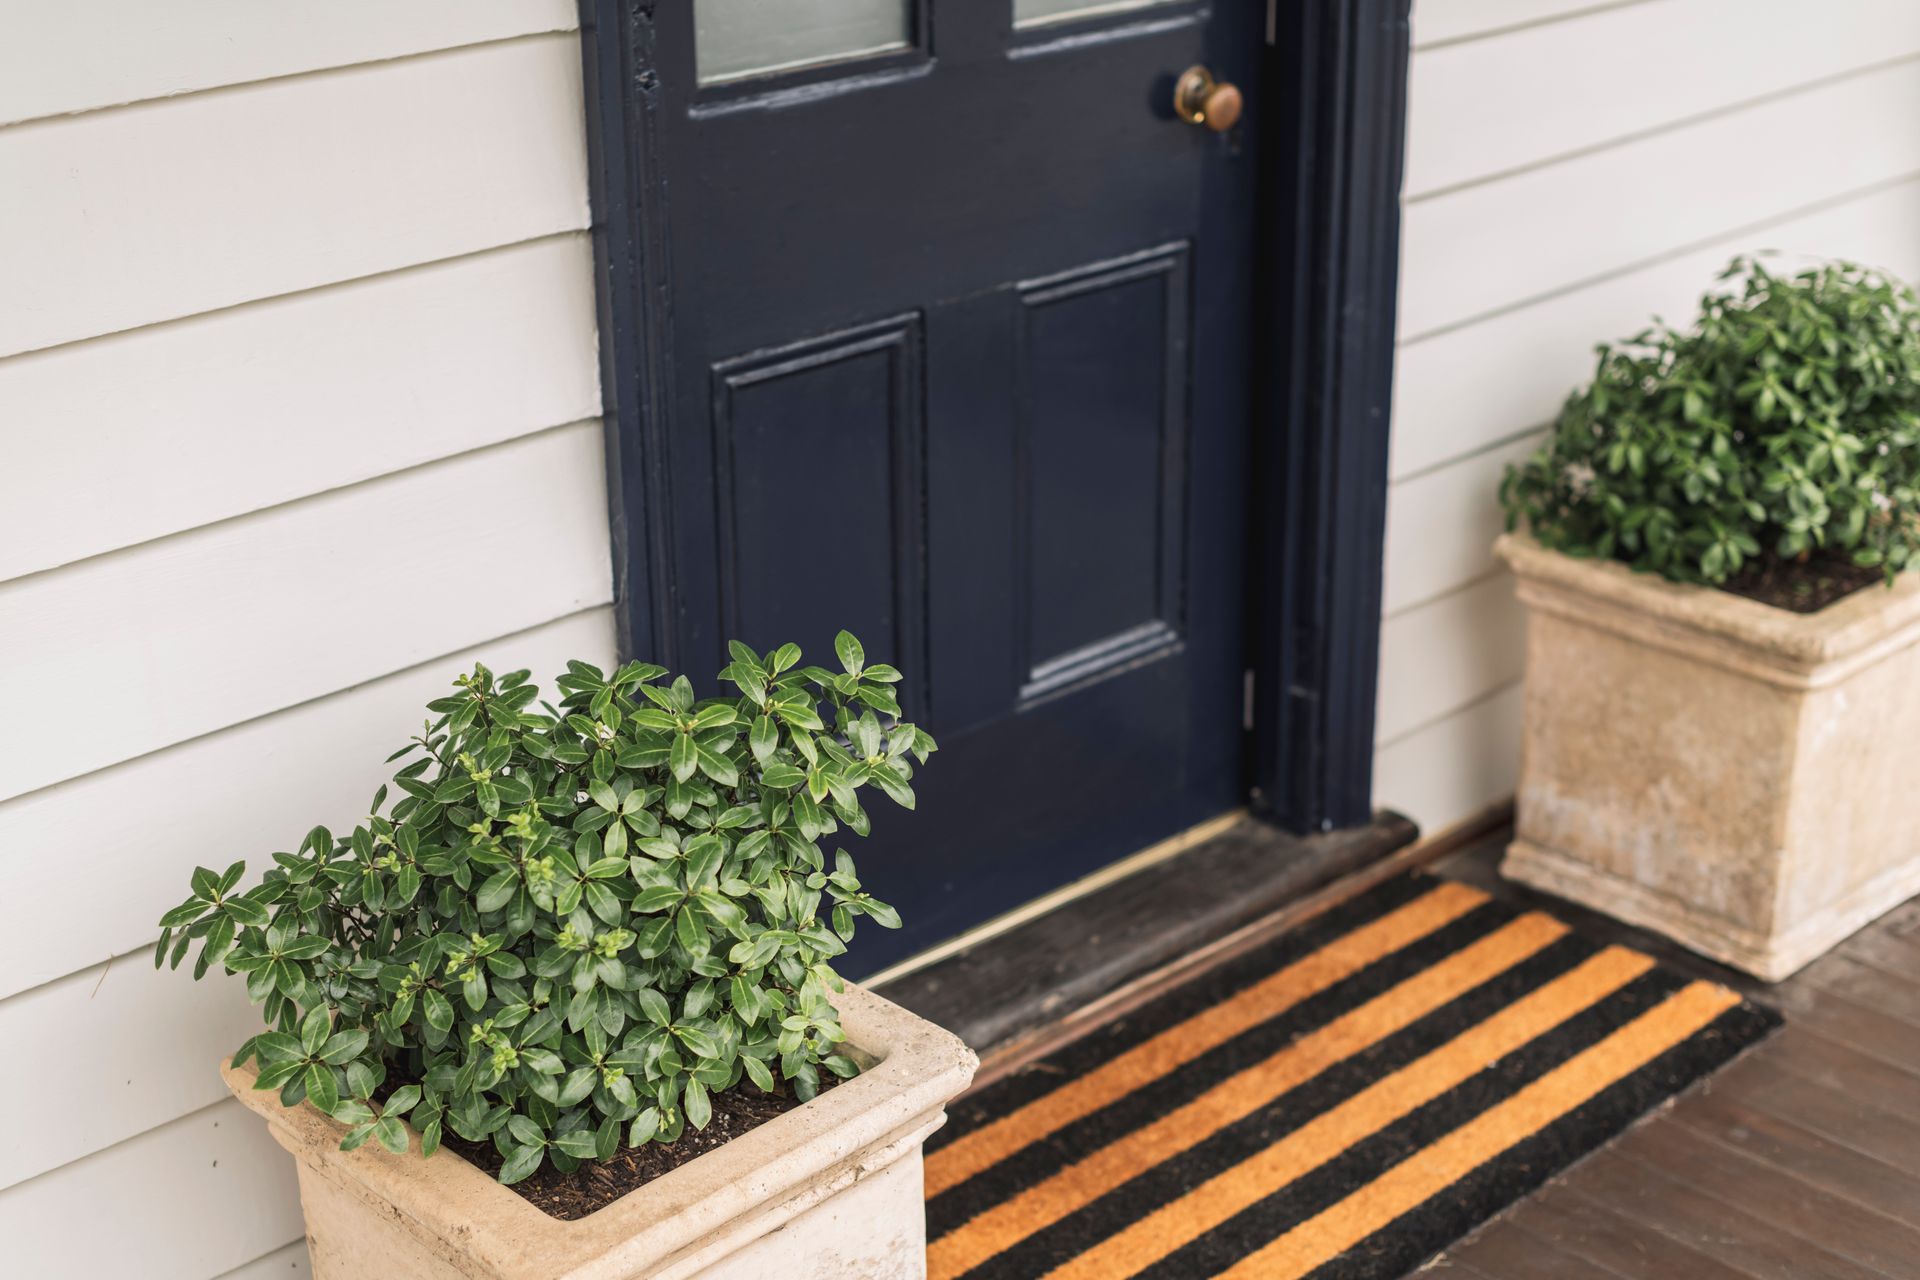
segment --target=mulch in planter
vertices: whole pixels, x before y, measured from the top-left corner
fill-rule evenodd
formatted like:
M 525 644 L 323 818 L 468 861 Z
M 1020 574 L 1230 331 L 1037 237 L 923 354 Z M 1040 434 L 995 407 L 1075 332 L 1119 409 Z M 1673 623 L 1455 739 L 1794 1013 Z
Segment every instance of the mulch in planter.
M 1726 591 L 1794 612 L 1811 614 L 1858 590 L 1884 583 L 1884 570 L 1858 565 L 1839 557 L 1810 557 L 1807 561 L 1783 560 L 1769 556 L 1749 563 L 1722 586 Z
M 563 1172 L 550 1163 L 509 1188 L 549 1215 L 566 1221 L 583 1218 L 685 1163 L 802 1104 L 780 1081 L 780 1092 L 767 1094 L 745 1081 L 733 1089 L 712 1095 L 712 1117 L 703 1130 L 688 1129 L 672 1144 L 649 1143 L 637 1148 L 624 1148 L 607 1161 L 582 1163 L 573 1172 Z M 443 1136 L 444 1146 L 494 1177 L 505 1161 L 491 1143 L 469 1143 L 449 1130 Z M 838 1078 L 823 1072 L 822 1094 L 838 1082 Z
M 1463 885 L 1412 874 L 1398 878 L 950 1106 L 951 1123 L 927 1143 L 929 1277 L 1109 1277 L 1384 1280 L 1407 1272 L 1771 1031 L 1779 1018 L 1712 983 L 1693 981 L 1638 952 L 1585 939 L 1546 913 L 1517 911 Z

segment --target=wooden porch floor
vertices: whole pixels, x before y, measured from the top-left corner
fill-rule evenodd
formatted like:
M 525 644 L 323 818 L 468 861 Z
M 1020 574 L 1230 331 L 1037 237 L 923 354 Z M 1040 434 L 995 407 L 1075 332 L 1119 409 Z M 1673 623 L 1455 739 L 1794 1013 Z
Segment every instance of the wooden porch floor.
M 1472 1280 L 1737 1280 L 1909 1280 L 1920 1275 L 1920 898 L 1892 912 L 1786 983 L 1769 987 L 1693 956 L 1655 937 L 1500 881 L 1494 870 L 1508 833 L 1501 832 L 1437 864 L 1435 872 L 1471 882 L 1509 900 L 1542 905 L 1589 933 L 1641 948 L 1689 972 L 1728 984 L 1782 1011 L 1787 1023 L 1769 1040 L 1525 1199 L 1429 1264 L 1426 1274 Z

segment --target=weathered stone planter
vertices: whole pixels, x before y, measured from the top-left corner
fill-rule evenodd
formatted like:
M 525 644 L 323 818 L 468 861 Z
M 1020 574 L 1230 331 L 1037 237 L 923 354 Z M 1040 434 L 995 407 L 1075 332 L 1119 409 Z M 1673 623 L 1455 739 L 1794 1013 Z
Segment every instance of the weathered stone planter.
M 1496 547 L 1518 576 L 1519 597 L 1529 609 L 1523 750 L 1516 833 L 1502 870 L 1515 879 L 1665 934 L 1693 949 L 1770 980 L 1782 979 L 1876 916 L 1920 890 L 1920 789 L 1913 784 L 1911 743 L 1920 715 L 1920 580 L 1904 577 L 1894 589 L 1867 588 L 1812 614 L 1797 614 L 1720 591 L 1679 585 L 1616 564 L 1569 558 L 1509 534 Z
M 295 1155 L 315 1277 L 325 1280 L 497 1277 L 506 1280 L 624 1280 L 641 1277 L 755 1280 L 766 1276 L 909 1278 L 924 1276 L 925 1246 L 921 1144 L 944 1120 L 944 1104 L 970 1082 L 976 1059 L 956 1037 L 877 996 L 850 986 L 836 1001 L 849 1042 L 877 1062 L 858 1077 L 672 1171 L 586 1218 L 569 1222 L 550 1217 L 448 1150 L 427 1159 L 395 1156 L 367 1146 L 348 1153 L 337 1149 L 343 1127 L 307 1104 L 283 1109 L 276 1091 L 253 1091 L 254 1070 L 222 1068 L 235 1095 L 269 1122 L 276 1140 Z

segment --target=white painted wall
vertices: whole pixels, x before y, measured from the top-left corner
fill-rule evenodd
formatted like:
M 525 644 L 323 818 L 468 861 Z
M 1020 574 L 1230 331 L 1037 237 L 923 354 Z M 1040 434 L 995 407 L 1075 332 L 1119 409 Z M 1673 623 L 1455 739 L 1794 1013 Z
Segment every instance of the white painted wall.
M 1729 256 L 1750 249 L 1857 258 L 1920 281 L 1920 6 L 1909 0 L 1416 0 L 1375 795 L 1435 832 L 1511 795 L 1517 761 L 1522 620 L 1488 548 L 1501 523 L 1494 492 L 1504 465 L 1534 447 L 1567 393 L 1591 373 L 1594 343 L 1638 330 L 1652 313 L 1683 321 Z
M 189 869 L 291 846 L 313 822 L 351 823 L 424 703 L 475 658 L 552 673 L 568 656 L 611 657 L 612 627 L 578 44 L 573 0 L 332 0 L 322 7 L 239 0 L 0 0 L 0 676 L 7 688 L 0 761 L 0 1273 L 25 1277 L 294 1277 L 307 1271 L 291 1163 L 225 1096 L 213 1063 L 255 1025 L 239 986 L 151 969 L 157 912 L 183 895 Z

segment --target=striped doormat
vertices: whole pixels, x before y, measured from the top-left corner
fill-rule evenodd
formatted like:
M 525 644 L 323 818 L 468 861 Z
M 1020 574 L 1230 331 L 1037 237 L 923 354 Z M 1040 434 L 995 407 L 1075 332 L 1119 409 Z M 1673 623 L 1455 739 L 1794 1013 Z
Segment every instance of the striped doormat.
M 1713 984 L 1689 981 L 1635 951 L 1589 942 L 1549 915 L 1517 912 L 1466 886 L 1414 874 L 1398 878 L 953 1105 L 950 1124 L 927 1144 L 929 1277 L 1288 1277 L 1386 1278 L 1402 1274 L 1770 1031 L 1778 1017 Z

